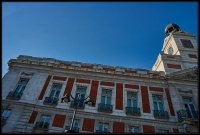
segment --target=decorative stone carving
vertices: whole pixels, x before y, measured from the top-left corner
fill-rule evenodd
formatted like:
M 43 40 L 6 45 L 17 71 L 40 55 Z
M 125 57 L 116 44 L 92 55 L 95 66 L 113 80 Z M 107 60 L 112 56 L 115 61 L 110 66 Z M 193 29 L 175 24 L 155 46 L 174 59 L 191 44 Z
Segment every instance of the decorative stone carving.
M 33 76 L 35 74 L 31 72 L 22 72 L 21 75 L 24 76 Z

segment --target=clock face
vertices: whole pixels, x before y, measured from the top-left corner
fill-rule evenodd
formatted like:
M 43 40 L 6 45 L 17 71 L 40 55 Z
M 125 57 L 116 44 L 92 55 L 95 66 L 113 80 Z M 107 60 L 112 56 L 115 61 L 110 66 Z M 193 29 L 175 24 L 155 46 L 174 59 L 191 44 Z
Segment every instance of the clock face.
M 173 48 L 171 46 L 168 50 L 168 54 L 171 55 L 173 54 Z

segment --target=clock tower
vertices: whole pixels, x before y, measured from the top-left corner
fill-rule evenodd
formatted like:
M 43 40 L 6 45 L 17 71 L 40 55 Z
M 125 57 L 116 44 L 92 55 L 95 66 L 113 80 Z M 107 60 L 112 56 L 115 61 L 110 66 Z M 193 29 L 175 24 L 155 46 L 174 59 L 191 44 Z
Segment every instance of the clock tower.
M 197 48 L 197 44 L 195 38 L 195 36 L 190 33 L 187 32 L 182 30 L 181 29 L 177 24 L 170 24 L 166 26 L 165 31 L 165 37 L 162 50 L 157 59 L 155 63 L 152 68 L 153 71 L 164 71 L 166 75 L 167 74 L 178 71 L 191 68 L 197 66 L 197 59 L 198 55 Z

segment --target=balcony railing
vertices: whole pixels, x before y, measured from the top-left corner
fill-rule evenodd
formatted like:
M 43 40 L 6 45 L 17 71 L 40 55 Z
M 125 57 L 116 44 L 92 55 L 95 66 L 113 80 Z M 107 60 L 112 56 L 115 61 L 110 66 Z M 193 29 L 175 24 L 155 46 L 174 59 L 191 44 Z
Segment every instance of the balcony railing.
M 140 110 L 140 108 L 134 107 L 126 107 L 126 114 L 129 115 L 140 116 L 141 115 Z
M 111 132 L 108 131 L 96 130 L 96 133 L 104 134 L 105 133 L 106 134 Z
M 75 133 L 79 133 L 79 127 L 73 127 L 71 130 L 75 132 Z M 70 127 L 71 126 L 66 126 L 65 130 L 70 130 Z
M 49 123 L 45 122 L 36 122 L 35 127 L 34 125 L 34 129 L 48 130 L 49 126 Z
M 55 107 L 58 103 L 59 99 L 55 97 L 45 97 L 44 104 L 51 105 L 55 105 Z
M 98 105 L 98 111 L 101 112 L 106 112 L 111 113 L 113 109 L 113 105 L 100 103 Z
M 187 119 L 196 120 L 194 119 L 198 120 L 198 113 L 196 111 L 190 112 L 185 111 L 187 110 L 179 110 L 178 112 L 177 110 L 178 121 L 181 122 L 185 119 Z
M 84 101 L 78 101 L 74 100 L 76 101 L 71 101 L 70 107 L 72 108 L 76 108 L 77 107 L 79 109 L 84 109 L 85 105 Z
M 7 94 L 7 99 L 19 100 L 21 97 L 23 93 L 24 92 L 20 92 L 10 91 L 8 95 Z
M 161 110 L 153 110 L 154 116 L 155 118 L 164 119 L 169 119 L 169 115 L 167 111 Z

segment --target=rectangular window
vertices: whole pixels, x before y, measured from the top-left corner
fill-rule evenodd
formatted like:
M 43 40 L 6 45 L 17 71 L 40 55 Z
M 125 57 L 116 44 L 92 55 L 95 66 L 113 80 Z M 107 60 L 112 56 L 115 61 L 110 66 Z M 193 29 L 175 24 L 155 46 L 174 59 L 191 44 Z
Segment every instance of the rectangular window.
M 21 78 L 18 83 L 16 88 L 14 92 L 14 95 L 18 95 L 23 92 L 29 80 L 30 79 Z
M 182 39 L 180 39 L 183 46 L 183 47 L 188 48 L 194 48 L 190 40 Z
M 72 124 L 72 119 L 71 117 L 68 121 L 66 128 L 66 130 L 70 130 L 71 125 L 72 127 L 72 130 L 76 132 L 79 132 L 80 124 L 80 120 L 78 119 L 74 119 L 73 125 L 70 124 Z
M 194 106 L 192 100 L 192 98 L 188 97 L 183 97 L 183 100 L 185 108 L 189 118 L 197 118 L 197 114 Z
M 169 130 L 165 129 L 158 129 L 158 133 L 169 133 Z
M 53 83 L 52 88 L 51 86 L 51 91 L 49 97 L 56 98 L 58 98 L 62 87 L 62 84 L 57 83 Z
M 137 93 L 135 92 L 127 92 L 127 107 L 132 107 L 137 108 Z
M 111 104 L 111 102 L 112 90 L 108 89 L 102 89 L 101 99 L 101 103 L 104 104 L 112 105 Z
M 97 128 L 97 132 L 102 133 L 100 132 L 105 132 L 105 133 L 109 132 L 109 123 L 107 123 L 99 122 Z
M 163 97 L 160 95 L 154 95 L 152 96 L 153 98 L 153 102 L 154 110 L 158 110 L 163 111 L 164 110 Z
M 2 125 L 6 125 L 5 124 L 10 115 L 11 110 L 9 109 L 5 109 L 4 111 L 3 109 L 2 116 Z
M 37 128 L 48 129 L 51 119 L 52 118 L 48 115 L 41 115 L 39 122 L 36 123 Z
M 52 88 L 51 86 L 51 90 L 49 96 L 50 97 L 45 97 L 44 104 L 51 105 L 57 105 L 57 104 L 59 100 L 59 96 L 62 86 L 62 84 L 57 83 L 53 83 Z
M 129 132 L 132 133 L 140 133 L 139 128 L 138 126 L 129 126 Z
M 87 88 L 86 86 L 77 86 L 77 88 L 75 98 L 78 100 L 84 100 L 85 98 L 85 96 Z

